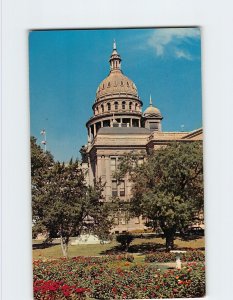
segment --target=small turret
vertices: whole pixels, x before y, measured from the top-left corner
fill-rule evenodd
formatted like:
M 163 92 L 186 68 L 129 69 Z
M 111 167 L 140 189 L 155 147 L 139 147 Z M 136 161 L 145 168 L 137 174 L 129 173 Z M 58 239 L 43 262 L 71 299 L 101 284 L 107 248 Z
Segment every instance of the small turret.
M 161 122 L 163 118 L 159 109 L 153 106 L 152 99 L 151 95 L 150 94 L 149 106 L 144 112 L 143 116 L 144 118 L 145 124 L 145 128 L 147 128 L 151 130 L 152 131 L 160 131 L 162 130 L 161 126 Z

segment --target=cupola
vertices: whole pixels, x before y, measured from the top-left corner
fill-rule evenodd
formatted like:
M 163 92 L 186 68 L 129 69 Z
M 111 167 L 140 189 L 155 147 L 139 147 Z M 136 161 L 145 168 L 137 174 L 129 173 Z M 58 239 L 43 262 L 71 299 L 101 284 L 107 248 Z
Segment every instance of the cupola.
M 143 114 L 143 116 L 145 124 L 145 128 L 147 128 L 151 130 L 152 131 L 161 131 L 161 122 L 163 118 L 160 111 L 157 107 L 153 106 L 152 101 L 151 94 L 150 97 L 150 102 L 149 107 L 147 107 Z

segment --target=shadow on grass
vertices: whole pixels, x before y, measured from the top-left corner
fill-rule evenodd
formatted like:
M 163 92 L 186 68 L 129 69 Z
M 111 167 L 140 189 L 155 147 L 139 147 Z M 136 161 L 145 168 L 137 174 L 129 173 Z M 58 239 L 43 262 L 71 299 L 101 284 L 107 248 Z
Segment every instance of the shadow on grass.
M 61 243 L 57 242 L 54 242 L 55 241 L 51 242 L 47 243 L 49 242 L 35 243 L 32 244 L 32 248 L 33 250 L 40 249 L 44 249 L 52 247 Z
M 127 253 L 140 253 L 143 255 L 152 252 L 158 251 L 162 251 L 166 250 L 165 245 L 165 239 L 163 243 L 147 242 L 143 242 L 139 244 L 136 244 L 130 245 Z M 102 255 L 110 255 L 126 253 L 124 249 L 120 244 L 109 249 L 105 250 L 100 253 Z M 178 249 L 181 250 L 189 251 L 187 250 L 199 250 L 204 251 L 206 247 L 195 247 L 195 249 L 191 247 L 185 246 L 182 247 L 175 244 L 173 251 Z M 179 237 L 180 241 L 192 241 L 197 240 L 203 238 L 202 236 L 193 236 L 191 237 L 187 237 L 183 238 Z M 146 239 L 150 239 L 152 237 L 147 237 Z M 145 236 L 143 237 L 145 240 Z
M 192 241 L 197 240 L 203 238 L 203 236 L 195 235 L 191 236 L 179 236 L 180 240 L 185 241 Z
M 160 250 L 164 250 L 164 244 L 156 243 L 141 243 L 143 244 L 131 245 L 129 248 L 127 253 L 140 253 L 145 254 L 151 252 Z M 101 252 L 101 253 L 99 254 L 104 255 L 121 254 L 125 252 L 123 248 L 119 245 L 113 247 L 112 248 Z

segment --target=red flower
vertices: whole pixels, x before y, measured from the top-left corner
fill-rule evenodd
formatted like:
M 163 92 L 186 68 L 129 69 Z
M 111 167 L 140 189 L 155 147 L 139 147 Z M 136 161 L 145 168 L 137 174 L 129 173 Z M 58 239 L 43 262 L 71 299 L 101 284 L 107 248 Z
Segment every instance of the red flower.
M 68 291 L 63 291 L 64 296 L 68 297 L 69 295 L 70 297 L 70 292 Z
M 83 293 L 87 290 L 84 288 L 76 288 L 75 292 L 76 290 L 76 293 Z

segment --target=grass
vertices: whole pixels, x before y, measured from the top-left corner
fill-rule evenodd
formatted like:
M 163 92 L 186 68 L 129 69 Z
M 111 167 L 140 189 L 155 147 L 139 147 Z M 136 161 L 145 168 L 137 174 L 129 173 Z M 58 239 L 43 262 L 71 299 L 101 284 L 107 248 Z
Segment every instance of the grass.
M 69 257 L 80 256 L 99 256 L 105 254 L 110 254 L 113 250 L 117 253 L 121 252 L 119 245 L 116 241 L 113 241 L 109 244 L 102 244 L 88 245 L 81 245 L 69 246 L 68 253 Z M 131 253 L 142 253 L 149 250 L 154 250 L 164 248 L 165 243 L 165 239 L 161 238 L 135 238 L 131 244 L 129 251 Z M 62 257 L 61 245 L 57 243 L 60 241 L 57 241 L 50 246 L 43 249 L 33 249 L 33 259 L 49 258 L 53 258 Z M 175 247 L 178 249 L 192 248 L 195 249 L 201 249 L 203 250 L 205 246 L 205 242 L 204 238 L 199 238 L 192 240 L 188 241 L 184 241 L 178 238 L 175 241 Z M 41 244 L 43 241 L 33 241 L 33 244 Z M 139 255 L 134 257 L 140 262 L 141 259 Z

